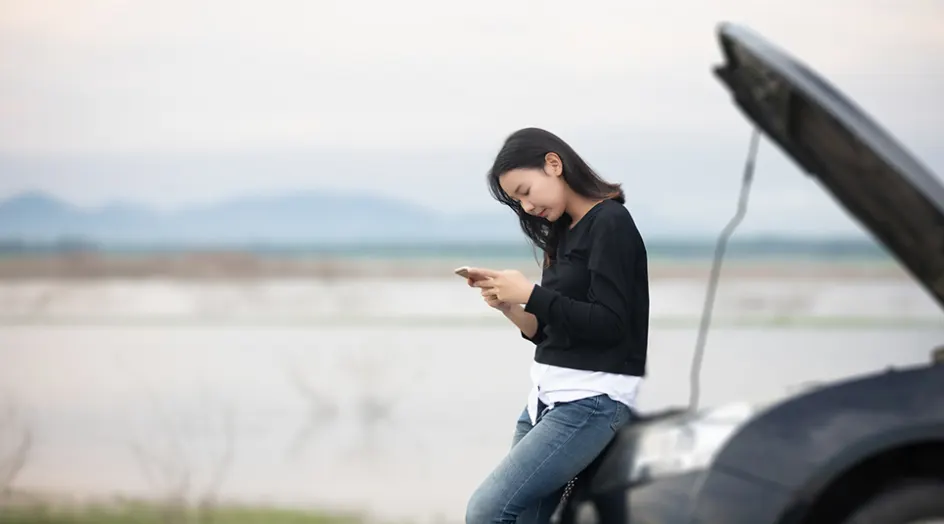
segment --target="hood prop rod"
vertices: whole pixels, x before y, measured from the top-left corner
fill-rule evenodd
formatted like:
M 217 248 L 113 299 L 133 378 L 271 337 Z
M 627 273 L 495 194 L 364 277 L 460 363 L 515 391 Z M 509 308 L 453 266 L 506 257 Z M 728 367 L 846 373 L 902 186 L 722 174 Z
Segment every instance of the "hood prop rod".
M 750 138 L 749 149 L 744 168 L 740 193 L 736 213 L 722 231 L 717 242 L 697 339 L 690 370 L 690 387 L 689 410 L 693 411 L 697 409 L 700 395 L 700 376 L 708 330 L 712 317 L 712 313 L 721 266 L 728 241 L 746 213 L 749 193 L 751 188 L 756 161 L 760 132 L 759 128 L 754 128 Z

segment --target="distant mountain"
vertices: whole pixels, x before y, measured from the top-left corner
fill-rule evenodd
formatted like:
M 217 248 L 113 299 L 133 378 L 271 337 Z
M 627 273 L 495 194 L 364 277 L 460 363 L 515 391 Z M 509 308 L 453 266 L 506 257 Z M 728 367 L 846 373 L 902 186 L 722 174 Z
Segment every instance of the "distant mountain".
M 329 192 L 308 192 L 266 197 L 244 198 L 167 213 L 124 204 L 115 204 L 92 209 L 80 208 L 44 193 L 31 192 L 0 202 L 0 252 L 16 252 L 24 250 L 90 248 L 107 249 L 198 248 L 230 247 L 256 249 L 328 249 L 377 245 L 383 249 L 420 248 L 424 245 L 437 250 L 482 248 L 486 245 L 510 245 L 515 253 L 528 246 L 511 211 L 498 206 L 491 214 L 450 215 L 391 199 L 357 193 Z M 883 256 L 884 251 L 867 238 L 800 238 L 742 235 L 733 238 L 729 253 L 746 255 Z M 718 232 L 703 224 L 671 224 L 642 209 L 634 211 L 634 216 L 647 241 L 651 256 L 711 256 Z
M 460 241 L 504 241 L 521 240 L 521 235 L 510 212 L 485 215 L 446 215 L 414 205 L 370 195 L 326 192 L 297 193 L 281 196 L 237 199 L 212 205 L 188 208 L 174 213 L 164 213 L 127 205 L 114 205 L 91 209 L 82 209 L 43 193 L 32 192 L 0 202 L 0 240 L 7 242 L 46 243 L 69 239 L 101 244 L 153 244 L 157 243 L 242 244 L 328 243 Z

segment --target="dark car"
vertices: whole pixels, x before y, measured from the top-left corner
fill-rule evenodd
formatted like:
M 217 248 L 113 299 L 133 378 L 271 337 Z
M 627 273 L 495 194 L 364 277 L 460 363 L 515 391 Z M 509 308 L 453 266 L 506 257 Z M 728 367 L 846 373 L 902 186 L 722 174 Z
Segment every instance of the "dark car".
M 707 523 L 718 524 L 944 523 L 944 353 L 930 349 L 927 365 L 889 370 L 823 385 L 766 405 L 740 404 L 704 410 L 683 410 L 649 415 L 622 431 L 594 465 L 580 476 L 558 514 L 561 522 L 607 524 Z M 813 177 L 885 247 L 940 305 L 944 305 L 944 189 L 936 177 L 849 100 L 798 61 L 746 28 L 722 23 L 717 34 L 725 62 L 714 72 L 747 119 Z

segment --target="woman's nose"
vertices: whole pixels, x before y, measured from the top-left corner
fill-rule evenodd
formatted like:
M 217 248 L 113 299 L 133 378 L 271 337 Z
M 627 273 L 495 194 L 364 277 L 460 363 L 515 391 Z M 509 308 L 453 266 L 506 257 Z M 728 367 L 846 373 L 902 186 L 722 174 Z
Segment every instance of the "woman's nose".
M 529 213 L 535 209 L 535 206 L 526 201 L 522 200 L 521 203 L 522 208 L 525 212 Z

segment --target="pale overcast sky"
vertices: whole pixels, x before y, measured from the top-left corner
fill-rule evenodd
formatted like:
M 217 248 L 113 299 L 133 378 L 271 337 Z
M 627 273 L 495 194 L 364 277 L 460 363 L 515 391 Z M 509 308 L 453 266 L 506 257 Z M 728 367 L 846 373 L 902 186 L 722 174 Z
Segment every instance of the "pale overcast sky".
M 167 208 L 234 197 L 323 188 L 373 191 L 454 213 L 494 209 L 482 177 L 502 139 L 514 129 L 534 125 L 548 128 L 572 143 L 605 177 L 625 183 L 631 205 L 677 223 L 705 218 L 713 228 L 731 214 L 750 128 L 709 71 L 719 59 L 714 31 L 718 21 L 743 22 L 802 59 L 851 96 L 937 173 L 944 174 L 944 6 L 941 0 L 799 0 L 763 3 L 754 0 L 631 2 L 623 0 L 446 2 L 430 0 L 369 1 L 82 1 L 0 0 L 0 199 L 31 188 L 48 191 L 77 204 L 94 205 L 120 200 Z M 767 142 L 762 149 L 748 229 L 848 230 L 851 222 Z

